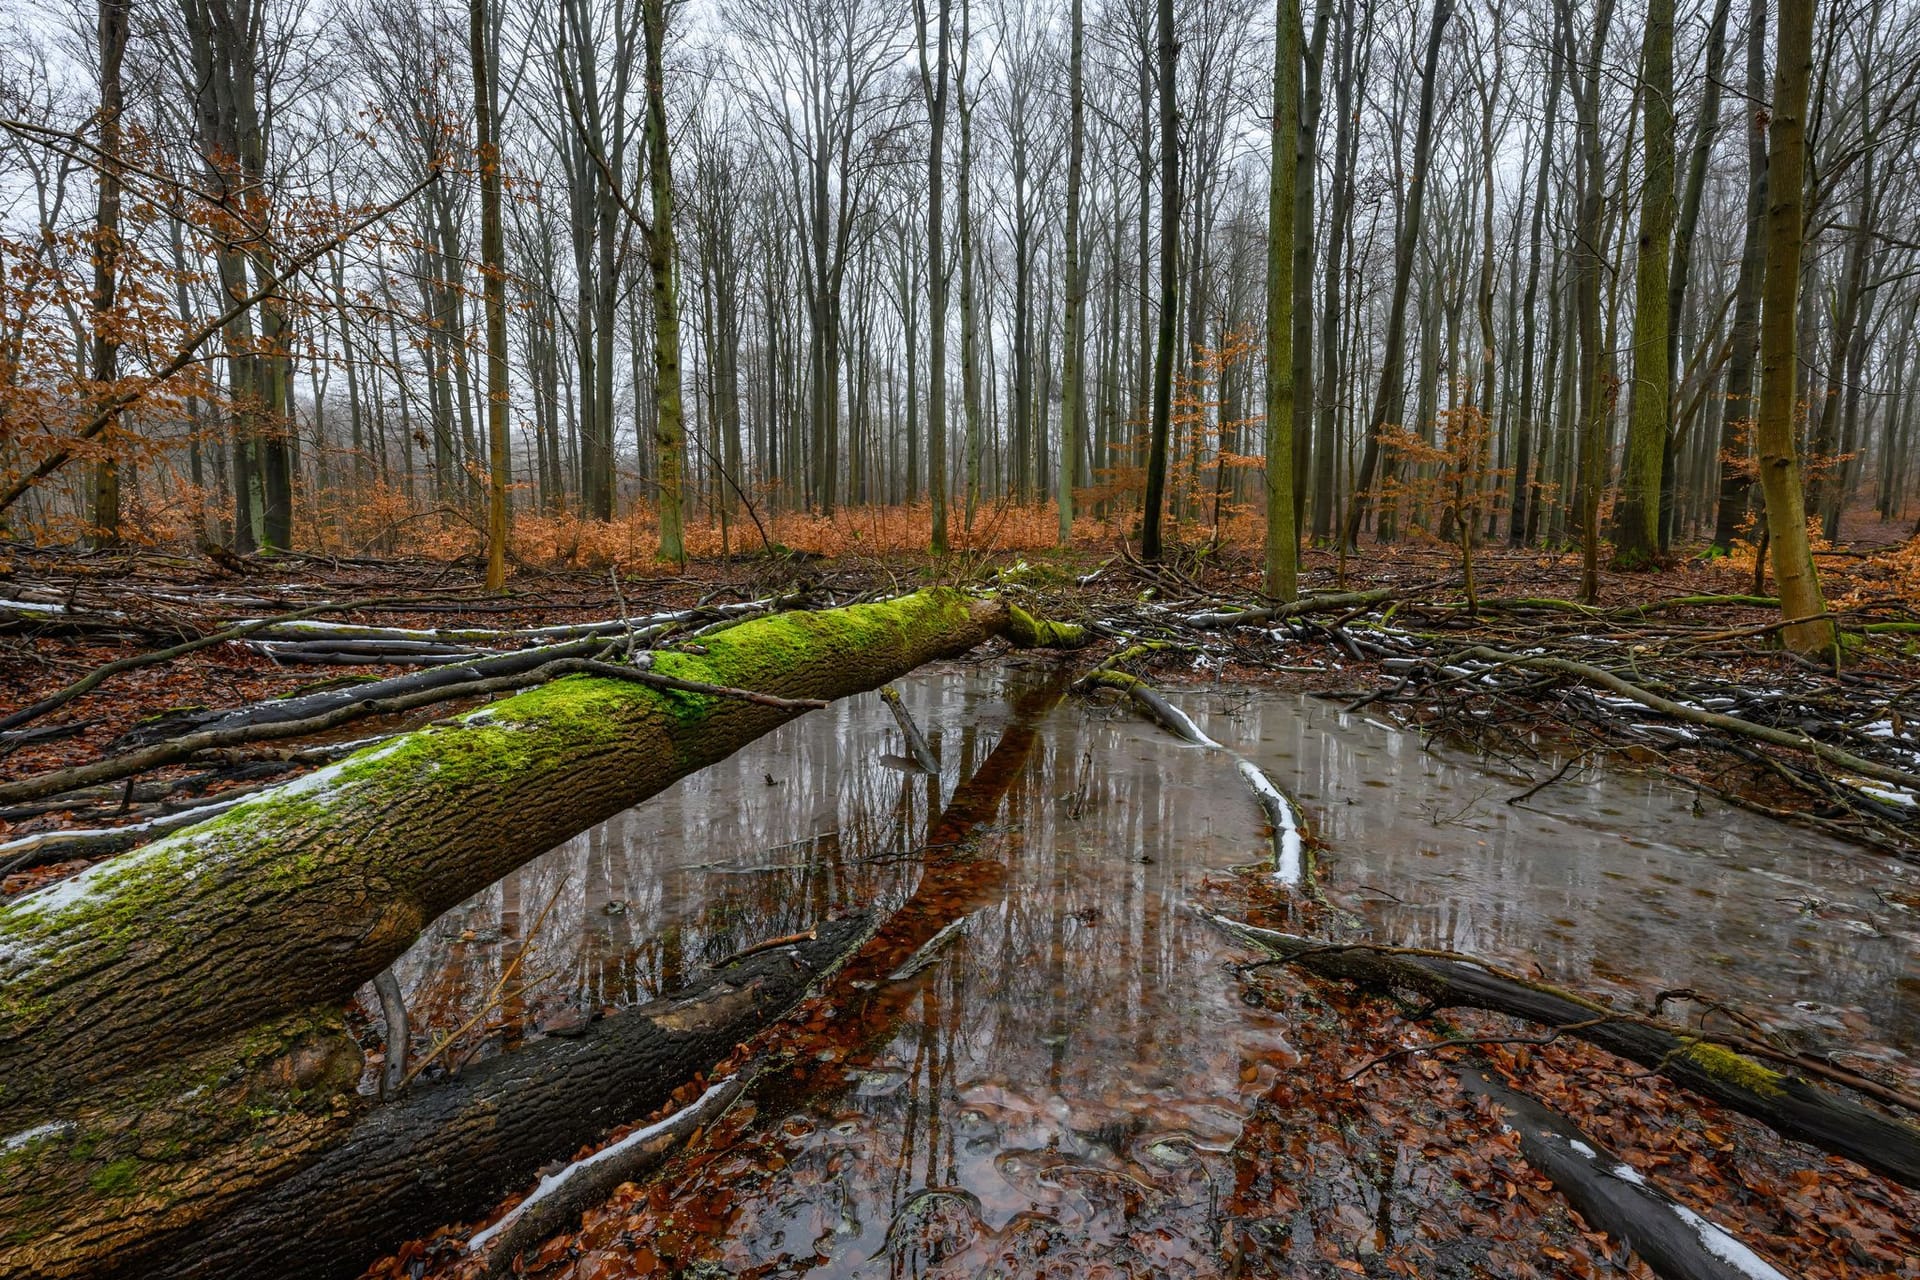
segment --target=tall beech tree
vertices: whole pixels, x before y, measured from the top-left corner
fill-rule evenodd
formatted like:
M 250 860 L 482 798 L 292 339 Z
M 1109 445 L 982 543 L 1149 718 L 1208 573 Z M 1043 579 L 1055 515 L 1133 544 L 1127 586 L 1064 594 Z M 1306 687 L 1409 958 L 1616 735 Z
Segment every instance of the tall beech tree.
M 1349 508 L 1343 540 L 1347 548 L 1355 547 L 1379 470 L 1383 437 L 1404 398 L 1404 365 L 1406 310 L 1420 234 L 1426 188 L 1430 185 L 1429 160 L 1432 149 L 1435 91 L 1443 34 L 1454 8 L 1452 0 L 1434 0 L 1420 79 L 1420 98 L 1406 202 L 1396 243 L 1394 274 L 1383 339 L 1379 379 L 1367 428 L 1362 458 Z
M 1295 362 L 1294 347 L 1296 178 L 1301 126 L 1300 92 L 1301 24 L 1298 0 L 1276 0 L 1275 15 L 1273 114 L 1270 135 L 1267 274 L 1265 464 L 1266 512 L 1265 593 L 1286 603 L 1297 599 L 1298 535 L 1295 512 L 1294 439 Z
M 1644 167 L 1635 273 L 1636 303 L 1634 312 L 1633 377 L 1619 507 L 1616 516 L 1616 563 L 1627 568 L 1650 564 L 1658 554 L 1661 478 L 1671 415 L 1672 386 L 1668 297 L 1674 207 L 1673 37 L 1675 12 L 1672 0 L 1649 0 L 1642 49 L 1642 87 Z
M 1772 566 L 1784 621 L 1782 641 L 1795 652 L 1814 654 L 1831 650 L 1835 640 L 1808 541 L 1801 469 L 1794 436 L 1798 378 L 1800 280 L 1805 233 L 1806 127 L 1813 62 L 1814 0 L 1781 0 L 1778 10 L 1773 98 L 1768 137 L 1768 212 L 1759 346 L 1760 378 L 1755 435 L 1761 485 L 1765 494 Z
M 1160 258 L 1157 329 L 1154 348 L 1151 415 L 1141 535 L 1141 555 L 1148 561 L 1160 560 L 1163 550 L 1162 522 L 1164 513 L 1175 355 L 1175 339 L 1179 307 L 1180 187 L 1176 85 L 1179 47 L 1175 32 L 1174 0 L 1156 0 L 1156 38 L 1158 82 L 1158 139 L 1160 150 Z

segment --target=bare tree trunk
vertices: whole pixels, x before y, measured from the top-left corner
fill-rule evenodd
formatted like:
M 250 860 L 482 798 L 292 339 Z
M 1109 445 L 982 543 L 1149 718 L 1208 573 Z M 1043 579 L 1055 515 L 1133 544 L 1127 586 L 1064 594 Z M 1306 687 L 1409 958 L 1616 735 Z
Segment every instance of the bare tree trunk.
M 1068 168 L 1066 178 L 1065 242 L 1065 310 L 1063 398 L 1060 453 L 1057 477 L 1058 543 L 1062 548 L 1071 544 L 1074 509 L 1073 491 L 1085 426 L 1085 372 L 1086 282 L 1082 263 L 1081 216 L 1085 130 L 1084 107 L 1084 27 L 1083 0 L 1070 0 L 1069 105 Z
M 1434 0 L 1422 75 L 1421 94 L 1407 207 L 1396 246 L 1396 266 L 1383 343 L 1383 363 L 1342 543 L 1354 549 L 1379 467 L 1383 431 L 1389 424 L 1389 416 L 1402 399 L 1404 378 L 1405 315 L 1416 249 L 1418 245 L 1424 196 L 1429 183 L 1428 161 L 1431 151 L 1435 92 L 1440 46 L 1444 29 L 1453 11 L 1453 0 Z
M 1266 534 L 1264 592 L 1286 604 L 1297 598 L 1298 547 L 1294 471 L 1294 407 L 1296 370 L 1294 360 L 1294 282 L 1297 199 L 1295 188 L 1301 138 L 1301 18 L 1298 0 L 1277 0 L 1268 220 L 1265 426 Z
M 1178 45 L 1174 31 L 1174 0 L 1156 0 L 1160 166 L 1160 280 L 1151 413 L 1142 528 L 1141 557 L 1152 562 L 1162 556 L 1162 530 L 1171 416 L 1173 367 L 1179 296 L 1179 211 L 1178 118 L 1176 104 Z
M 930 78 L 927 65 L 925 0 L 916 0 L 915 10 L 923 91 L 930 115 L 931 140 L 929 145 L 927 235 L 930 365 L 928 399 L 928 489 L 932 518 L 931 549 L 934 555 L 945 555 L 950 547 L 948 535 L 946 357 L 948 282 L 943 230 L 944 200 L 944 143 L 946 120 L 951 11 L 950 0 L 939 0 L 935 73 Z
M 1741 256 L 1736 280 L 1727 377 L 1719 429 L 1720 477 L 1713 541 L 1714 550 L 1728 552 L 1745 515 L 1751 483 L 1744 462 L 1753 445 L 1754 401 L 1754 371 L 1758 352 L 1761 290 L 1765 267 L 1765 242 L 1769 179 L 1765 117 L 1749 106 L 1746 111 L 1747 161 L 1748 177 Z M 1763 100 L 1766 93 L 1765 53 L 1768 6 L 1765 0 L 1752 0 L 1748 26 L 1745 88 L 1749 104 Z
M 1720 128 L 1722 78 L 1724 73 L 1725 37 L 1732 0 L 1716 0 L 1707 35 L 1706 80 L 1689 159 L 1687 181 L 1675 230 L 1667 304 L 1668 349 L 1667 360 L 1670 377 L 1677 388 L 1680 381 L 1679 334 L 1690 281 L 1693 248 L 1703 200 L 1707 168 Z M 1673 540 L 1677 486 L 1677 458 L 1681 439 L 1679 431 L 1671 424 L 1667 436 L 1662 471 L 1659 548 L 1663 555 L 1669 551 Z
M 653 305 L 655 384 L 655 434 L 659 504 L 659 559 L 684 564 L 683 510 L 684 422 L 680 353 L 677 238 L 674 226 L 670 140 L 667 132 L 662 64 L 666 22 L 666 0 L 641 0 L 646 82 L 646 142 L 652 219 L 646 236 Z
M 1769 203 L 1762 318 L 1759 339 L 1761 373 L 1756 438 L 1771 544 L 1771 559 L 1784 620 L 1783 641 L 1791 650 L 1808 655 L 1830 651 L 1835 640 L 1808 543 L 1801 473 L 1794 440 L 1798 338 L 1797 319 L 1804 227 L 1806 120 L 1812 62 L 1813 0 L 1780 0 L 1773 105 L 1769 131 Z
M 489 591 L 502 591 L 505 585 L 510 473 L 509 386 L 505 305 L 506 274 L 502 204 L 501 154 L 499 144 L 497 89 L 492 71 L 493 27 L 485 0 L 469 0 L 469 36 L 480 178 L 481 246 L 487 355 L 487 432 L 489 459 L 486 586 Z
M 1672 387 L 1668 298 L 1673 221 L 1674 131 L 1672 99 L 1674 6 L 1672 0 L 1650 0 L 1642 51 L 1644 131 L 1644 172 L 1636 268 L 1636 299 L 1634 323 L 1634 379 L 1629 408 L 1629 425 L 1616 526 L 1615 565 L 1626 568 L 1647 568 L 1658 554 L 1660 492 L 1671 417 Z
M 1314 466 L 1312 532 L 1317 541 L 1332 537 L 1338 499 L 1337 472 L 1340 438 L 1338 419 L 1341 392 L 1340 325 L 1342 318 L 1342 279 L 1349 232 L 1347 227 L 1353 187 L 1353 153 L 1356 147 L 1352 99 L 1357 55 L 1353 0 L 1342 0 L 1335 79 L 1336 126 L 1333 175 L 1328 217 L 1329 243 L 1324 273 L 1320 323 L 1317 437 L 1313 454 Z
M 1522 339 L 1520 404 L 1518 413 L 1509 543 L 1516 548 L 1530 542 L 1535 499 L 1533 478 L 1535 427 L 1535 342 L 1537 331 L 1537 302 L 1547 198 L 1547 180 L 1552 161 L 1564 58 L 1556 40 L 1549 60 L 1546 110 L 1533 196 L 1528 273 L 1522 307 Z M 1545 380 L 1551 400 L 1552 344 L 1550 339 Z
M 123 64 L 128 41 L 130 0 L 99 0 L 96 14 L 101 95 L 98 116 L 100 158 L 93 253 L 92 331 L 89 375 L 101 395 L 108 395 L 117 376 L 119 345 L 112 318 L 117 296 L 122 192 L 119 170 L 124 105 Z M 107 455 L 94 465 L 90 522 L 94 546 L 113 546 L 120 542 L 121 468 L 109 442 Z M 125 418 L 122 414 L 113 425 L 118 428 Z

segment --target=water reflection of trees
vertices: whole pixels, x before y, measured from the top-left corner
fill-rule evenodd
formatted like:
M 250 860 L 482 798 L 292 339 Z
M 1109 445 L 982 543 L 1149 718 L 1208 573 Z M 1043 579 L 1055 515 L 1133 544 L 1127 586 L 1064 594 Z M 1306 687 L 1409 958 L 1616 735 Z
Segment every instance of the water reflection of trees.
M 1874 915 L 1896 930 L 1904 921 L 1877 906 L 1887 863 L 1834 840 L 1722 805 L 1651 776 L 1595 771 L 1570 776 L 1522 807 L 1504 803 L 1529 784 L 1491 776 L 1454 752 L 1424 750 L 1421 741 L 1316 699 L 1232 699 L 1207 695 L 1188 704 L 1226 740 L 1239 742 L 1303 798 L 1327 847 L 1326 878 L 1375 923 L 1383 940 L 1538 964 L 1549 974 L 1579 987 L 1645 1000 L 1664 989 L 1687 986 L 1791 1017 L 1796 999 L 1853 1011 L 1846 1038 L 1882 1039 L 1908 1052 L 1920 1046 L 1920 1008 L 1899 979 L 1920 964 L 1920 937 L 1869 938 L 1858 926 Z M 1797 897 L 1830 903 L 1817 915 L 1800 911 Z
M 975 910 L 939 965 L 921 976 L 889 1033 L 854 1054 L 823 1088 L 793 1103 L 797 1113 L 760 1135 L 780 1151 L 742 1151 L 709 1181 L 731 1206 L 726 1240 L 713 1242 L 717 1259 L 730 1266 L 778 1261 L 827 1274 L 931 1274 L 967 1274 L 1012 1250 L 1043 1250 L 1056 1265 L 1070 1253 L 1141 1261 L 1171 1240 L 1188 1240 L 1195 1257 L 1212 1254 L 1214 1187 L 1203 1148 L 1224 1149 L 1285 1047 L 1278 1026 L 1237 1000 L 1220 941 L 1183 907 L 1206 872 L 1252 857 L 1262 846 L 1252 804 L 1212 756 L 1165 746 L 1152 729 L 1063 706 L 1052 715 L 978 854 L 1004 863 L 1006 893 Z M 1090 749 L 1103 768 L 1082 817 L 1070 817 L 1080 761 Z M 783 1168 L 777 1187 L 751 1178 L 752 1167 Z

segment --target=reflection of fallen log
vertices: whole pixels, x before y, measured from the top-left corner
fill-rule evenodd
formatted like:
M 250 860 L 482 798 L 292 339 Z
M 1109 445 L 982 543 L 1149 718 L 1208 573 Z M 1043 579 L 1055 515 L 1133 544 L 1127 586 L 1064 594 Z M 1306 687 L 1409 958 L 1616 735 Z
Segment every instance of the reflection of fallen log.
M 392 963 L 434 917 L 575 833 L 725 756 L 799 713 L 798 699 L 844 697 L 1000 635 L 1020 644 L 1081 642 L 1078 630 L 1040 623 L 1005 602 L 936 589 L 880 604 L 757 620 L 650 657 L 654 675 L 791 699 L 782 705 L 595 677 L 558 681 L 446 724 L 398 737 L 238 806 L 223 815 L 0 908 L 0 1117 L 5 1177 L 0 1179 L 0 1275 L 61 1276 L 93 1271 L 152 1235 L 190 1229 L 317 1159 L 355 1129 L 359 1051 L 343 1030 L 340 1008 L 356 988 Z
M 1723 1105 L 1762 1121 L 1777 1131 L 1852 1160 L 1908 1186 L 1920 1188 L 1920 1129 L 1808 1082 L 1800 1076 L 1773 1069 L 1704 1037 L 1618 1012 L 1568 992 L 1501 973 L 1468 958 L 1416 953 L 1365 944 L 1334 944 L 1249 925 L 1209 912 L 1201 913 L 1218 927 L 1257 949 L 1321 976 L 1371 988 L 1407 991 L 1434 1008 L 1469 1007 L 1500 1013 L 1561 1031 L 1655 1071 Z
M 1787 1276 L 1728 1233 L 1656 1190 L 1633 1168 L 1593 1142 L 1570 1121 L 1532 1099 L 1505 1088 L 1476 1072 L 1463 1077 L 1469 1091 L 1488 1096 L 1507 1111 L 1527 1160 L 1548 1177 L 1591 1228 L 1603 1231 L 1630 1247 L 1662 1280 L 1787 1280 Z

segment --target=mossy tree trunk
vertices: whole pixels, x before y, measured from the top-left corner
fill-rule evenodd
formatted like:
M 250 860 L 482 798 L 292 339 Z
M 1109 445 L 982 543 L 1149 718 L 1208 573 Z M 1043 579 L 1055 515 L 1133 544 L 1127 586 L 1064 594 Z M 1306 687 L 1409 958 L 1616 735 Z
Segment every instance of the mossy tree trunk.
M 1659 551 L 1659 498 L 1671 410 L 1671 385 L 1668 294 L 1674 201 L 1673 47 L 1674 9 L 1672 0 L 1652 0 L 1647 13 L 1643 45 L 1644 177 L 1638 244 L 1634 333 L 1634 376 L 1616 532 L 1616 566 L 1643 569 L 1653 563 Z
M 799 713 L 734 697 L 666 690 L 616 678 L 571 677 L 369 749 L 191 828 L 0 909 L 0 1220 L 16 1224 L 15 1250 L 34 1224 L 86 1218 L 98 1231 L 64 1232 L 63 1256 L 87 1258 L 126 1236 L 128 1218 L 158 1229 L 189 1226 L 244 1191 L 336 1141 L 350 1118 L 360 1053 L 342 1028 L 341 1007 L 358 987 L 399 958 L 434 918 L 559 842 L 723 758 Z M 1018 645 L 1072 646 L 1086 638 L 1077 629 L 1038 621 L 1011 604 L 935 588 L 888 602 L 758 619 L 649 656 L 659 675 L 795 698 L 835 698 L 873 688 L 1002 634 Z M 64 1273 L 38 1256 L 28 1274 Z M 0 1274 L 11 1274 L 16 1254 L 0 1253 Z

